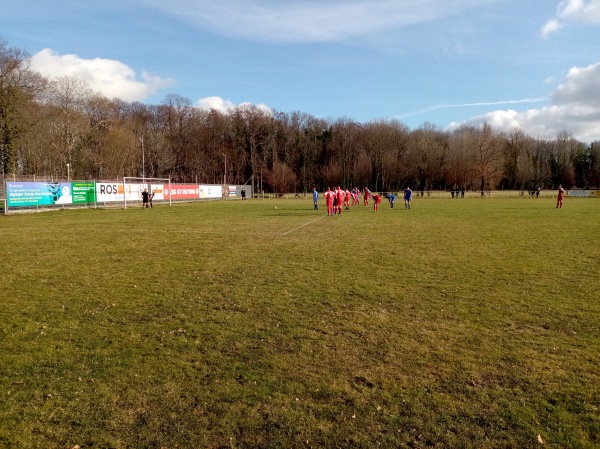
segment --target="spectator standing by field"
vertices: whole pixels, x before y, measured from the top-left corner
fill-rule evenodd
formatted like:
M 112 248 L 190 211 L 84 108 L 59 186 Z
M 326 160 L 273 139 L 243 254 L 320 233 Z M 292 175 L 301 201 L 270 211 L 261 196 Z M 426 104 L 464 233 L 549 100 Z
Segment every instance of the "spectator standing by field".
M 565 191 L 560 183 L 558 186 L 558 192 L 557 203 L 556 208 L 562 208 L 563 200 L 564 195 Z
M 409 186 L 404 190 L 404 194 L 403 196 L 405 203 L 405 209 L 407 209 L 407 210 L 411 208 L 412 193 L 413 193 Z
M 151 209 L 153 206 L 153 198 L 155 194 L 154 192 L 151 192 L 148 197 L 148 201 Z

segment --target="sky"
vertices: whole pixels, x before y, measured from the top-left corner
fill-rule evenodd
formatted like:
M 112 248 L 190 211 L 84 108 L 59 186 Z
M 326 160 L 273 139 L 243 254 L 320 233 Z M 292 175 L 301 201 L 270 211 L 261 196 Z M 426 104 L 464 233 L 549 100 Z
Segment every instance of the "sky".
M 0 0 L 0 37 L 8 47 L 23 49 L 31 55 L 31 67 L 48 77 L 73 76 L 86 81 L 90 88 L 108 97 L 159 105 L 170 93 L 187 98 L 198 108 L 226 110 L 245 104 L 253 104 L 266 111 L 301 112 L 328 120 L 347 119 L 362 122 L 398 119 L 414 130 L 428 123 L 449 131 L 463 124 L 478 126 L 487 121 L 496 131 L 509 132 L 517 127 L 532 137 L 552 139 L 565 132 L 586 144 L 600 139 L 600 0 L 165 0 L 105 0 L 96 3 L 77 0 Z

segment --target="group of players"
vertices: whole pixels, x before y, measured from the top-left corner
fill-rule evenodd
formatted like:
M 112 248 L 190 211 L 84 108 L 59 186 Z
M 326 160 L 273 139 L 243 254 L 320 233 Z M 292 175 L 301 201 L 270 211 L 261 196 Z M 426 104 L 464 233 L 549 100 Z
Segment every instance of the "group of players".
M 350 205 L 360 205 L 359 197 L 362 192 L 356 187 L 351 190 L 345 190 L 338 186 L 334 191 L 329 186 L 323 196 L 326 202 L 328 216 L 342 213 L 342 209 L 350 209 Z M 363 205 L 368 207 L 370 198 L 372 198 L 375 213 L 379 210 L 379 205 L 382 200 L 382 195 L 376 193 L 372 193 L 366 186 L 363 191 Z M 404 200 L 406 209 L 411 209 L 412 191 L 408 186 L 403 193 Z M 391 208 L 393 208 L 396 201 L 396 195 L 392 194 L 384 194 L 389 201 Z M 315 187 L 313 194 L 314 209 L 318 211 L 318 203 L 319 195 Z

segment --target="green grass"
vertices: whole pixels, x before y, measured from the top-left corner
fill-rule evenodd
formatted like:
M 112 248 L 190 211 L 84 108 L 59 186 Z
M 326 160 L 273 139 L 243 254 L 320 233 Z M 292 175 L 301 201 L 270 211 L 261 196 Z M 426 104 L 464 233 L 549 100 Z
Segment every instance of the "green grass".
M 383 204 L 379 213 L 361 206 L 334 218 L 312 210 L 310 200 L 265 200 L 201 203 L 143 210 L 74 210 L 0 217 L 1 278 L 0 309 L 0 448 L 209 448 L 399 448 L 526 448 L 530 447 L 591 448 L 600 447 L 600 200 L 568 198 L 562 211 L 554 209 L 554 199 L 414 199 L 411 212 Z

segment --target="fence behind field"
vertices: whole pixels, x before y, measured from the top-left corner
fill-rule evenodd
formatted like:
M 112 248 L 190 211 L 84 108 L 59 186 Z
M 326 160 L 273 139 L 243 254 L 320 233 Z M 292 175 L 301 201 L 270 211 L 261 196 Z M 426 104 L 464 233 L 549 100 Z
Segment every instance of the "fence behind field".
M 0 179 L 0 212 L 4 213 L 40 211 L 58 209 L 87 208 L 124 208 L 142 204 L 142 193 L 145 189 L 153 194 L 152 203 L 156 205 L 186 202 L 227 199 L 232 200 L 252 197 L 251 186 L 237 185 L 183 184 L 148 178 L 140 179 L 137 183 L 126 180 L 106 181 L 86 180 L 82 181 L 35 177 L 13 178 Z

